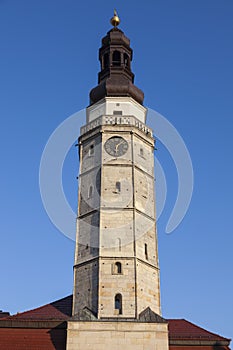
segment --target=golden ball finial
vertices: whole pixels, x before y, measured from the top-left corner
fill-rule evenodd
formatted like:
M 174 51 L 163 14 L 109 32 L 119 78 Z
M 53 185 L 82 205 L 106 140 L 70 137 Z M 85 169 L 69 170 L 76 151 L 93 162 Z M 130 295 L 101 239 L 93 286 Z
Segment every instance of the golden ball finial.
M 120 18 L 119 18 L 116 10 L 114 8 L 114 16 L 111 18 L 110 23 L 115 27 L 117 27 L 120 23 Z

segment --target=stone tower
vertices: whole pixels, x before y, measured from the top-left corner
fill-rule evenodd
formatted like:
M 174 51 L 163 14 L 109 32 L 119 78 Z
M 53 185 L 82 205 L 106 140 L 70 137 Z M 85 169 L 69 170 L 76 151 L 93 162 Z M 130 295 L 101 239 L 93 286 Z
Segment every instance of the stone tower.
M 74 269 L 73 317 L 68 326 L 67 349 L 106 349 L 110 346 L 114 349 L 121 349 L 124 344 L 129 347 L 137 345 L 136 349 L 155 349 L 156 344 L 162 349 L 168 349 L 167 323 L 161 316 L 159 274 L 154 193 L 154 140 L 152 131 L 146 124 L 146 109 L 143 105 L 144 93 L 134 85 L 134 75 L 131 70 L 132 52 L 129 40 L 117 26 L 119 19 L 116 13 L 112 20 L 113 27 L 102 40 L 102 45 L 99 51 L 101 69 L 98 75 L 98 84 L 90 93 L 90 103 L 86 113 L 86 124 L 81 129 L 78 145 L 80 158 L 76 251 Z

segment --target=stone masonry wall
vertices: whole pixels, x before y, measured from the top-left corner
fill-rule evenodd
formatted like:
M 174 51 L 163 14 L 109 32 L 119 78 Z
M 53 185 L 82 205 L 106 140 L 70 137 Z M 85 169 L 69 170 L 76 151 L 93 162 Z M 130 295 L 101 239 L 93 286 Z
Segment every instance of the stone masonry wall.
M 168 332 L 166 323 L 145 323 L 123 322 L 72 322 L 68 322 L 67 346 L 66 350 L 120 350 L 124 349 L 131 350 L 168 350 Z

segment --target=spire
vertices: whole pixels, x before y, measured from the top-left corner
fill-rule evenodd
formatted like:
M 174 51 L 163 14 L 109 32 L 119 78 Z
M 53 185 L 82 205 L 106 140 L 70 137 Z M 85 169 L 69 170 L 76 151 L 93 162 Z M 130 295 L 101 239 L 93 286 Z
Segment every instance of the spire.
M 143 104 L 144 95 L 142 91 L 134 85 L 134 75 L 131 69 L 131 64 L 133 53 L 133 51 L 130 46 L 130 41 L 118 27 L 120 20 L 115 9 L 114 14 L 110 21 L 113 27 L 102 40 L 102 45 L 99 51 L 99 57 L 101 68 L 100 72 L 98 74 L 98 85 L 90 91 L 90 104 L 94 104 L 105 97 L 131 97 L 141 104 Z

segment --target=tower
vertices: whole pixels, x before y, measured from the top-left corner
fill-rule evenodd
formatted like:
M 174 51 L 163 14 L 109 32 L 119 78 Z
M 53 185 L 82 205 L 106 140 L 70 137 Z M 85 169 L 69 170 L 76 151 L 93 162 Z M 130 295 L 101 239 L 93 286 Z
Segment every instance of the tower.
M 74 270 L 73 317 L 68 326 L 67 349 L 97 349 L 96 342 L 101 350 L 112 346 L 117 349 L 126 344 L 130 347 L 132 339 L 138 339 L 137 349 L 154 349 L 157 343 L 163 349 L 167 349 L 167 322 L 161 317 L 159 274 L 154 193 L 154 140 L 152 131 L 146 124 L 146 109 L 143 105 L 144 93 L 134 85 L 134 75 L 131 69 L 132 53 L 129 40 L 118 27 L 119 19 L 116 12 L 111 21 L 113 27 L 102 40 L 102 45 L 99 51 L 101 69 L 98 75 L 98 85 L 90 91 L 90 104 L 86 112 L 86 124 L 81 129 L 78 143 L 80 160 L 76 248 Z M 99 339 L 92 344 L 92 334 L 104 334 L 108 342 Z M 119 334 L 119 327 L 122 323 L 122 328 Z M 122 342 L 122 333 L 125 342 Z M 107 334 L 111 329 L 111 335 Z M 110 338 L 115 339 L 111 343 Z

